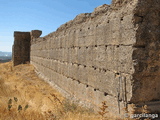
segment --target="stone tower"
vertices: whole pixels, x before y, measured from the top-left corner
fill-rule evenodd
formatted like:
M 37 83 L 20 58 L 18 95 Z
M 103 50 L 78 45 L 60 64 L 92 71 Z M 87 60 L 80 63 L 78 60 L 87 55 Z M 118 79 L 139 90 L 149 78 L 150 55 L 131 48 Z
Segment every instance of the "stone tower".
M 30 32 L 23 32 L 15 31 L 14 34 L 14 39 L 13 52 L 12 50 L 13 54 L 13 58 L 12 56 L 14 66 L 21 64 L 25 64 L 26 62 L 30 62 L 30 52 L 31 38 L 35 38 L 39 37 L 42 33 L 42 31 L 37 30 L 33 30 Z

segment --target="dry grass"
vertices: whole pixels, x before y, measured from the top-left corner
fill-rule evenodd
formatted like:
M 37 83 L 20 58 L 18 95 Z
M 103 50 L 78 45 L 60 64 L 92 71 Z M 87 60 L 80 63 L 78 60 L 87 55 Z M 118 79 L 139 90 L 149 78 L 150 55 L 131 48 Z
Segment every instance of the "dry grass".
M 9 63 L 0 63 L 0 120 L 100 120 L 100 117 L 85 109 L 77 106 L 64 101 L 66 101 L 62 96 L 62 95 L 55 90 L 42 80 L 38 78 L 34 71 L 34 67 L 33 66 L 29 64 L 21 65 L 14 67 L 12 67 L 12 62 L 7 62 Z
M 108 113 L 108 106 L 106 106 L 106 102 L 102 102 L 102 106 L 100 108 L 99 114 L 94 114 L 93 111 L 85 108 L 80 107 L 74 103 L 70 103 L 68 100 L 64 99 L 60 93 L 53 89 L 50 85 L 46 83 L 42 80 L 38 78 L 38 77 L 34 71 L 34 67 L 32 65 L 28 64 L 24 64 L 14 67 L 12 67 L 12 62 L 7 62 L 9 63 L 0 63 L 0 120 L 113 120 L 106 117 Z M 126 118 L 125 120 L 131 120 Z M 121 119 L 116 119 L 119 120 Z
M 32 116 L 35 120 L 36 118 L 41 119 L 45 115 L 41 114 L 50 109 L 54 110 L 55 115 L 57 113 L 60 106 L 59 107 L 59 102 L 51 95 L 49 94 L 55 94 L 62 102 L 64 98 L 56 91 L 52 89 L 49 85 L 38 78 L 35 73 L 34 70 L 33 66 L 29 65 L 30 64 L 25 65 L 21 65 L 13 68 L 12 65 L 12 62 L 1 64 L 0 65 L 0 104 L 1 106 L 0 117 L 2 120 L 4 116 L 7 120 L 6 115 L 11 120 L 11 116 L 13 120 L 14 119 L 21 119 L 27 117 L 26 119 L 31 119 Z M 13 102 L 12 101 L 11 107 L 9 112 L 8 106 L 8 102 L 11 98 Z M 18 106 L 22 106 L 22 110 L 23 111 L 18 112 Z M 24 112 L 23 109 L 27 105 L 28 105 L 28 109 Z M 13 98 L 17 98 L 17 102 L 13 100 L 15 99 Z

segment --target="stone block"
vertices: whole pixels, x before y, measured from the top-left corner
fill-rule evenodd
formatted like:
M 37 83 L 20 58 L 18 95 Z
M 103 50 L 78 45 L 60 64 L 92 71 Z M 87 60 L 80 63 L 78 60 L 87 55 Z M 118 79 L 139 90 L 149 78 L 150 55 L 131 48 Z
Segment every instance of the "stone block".
M 105 66 L 103 65 L 105 65 L 107 61 L 106 57 L 106 53 L 107 47 L 105 46 L 98 46 L 97 49 L 97 53 L 95 58 L 96 66 L 98 66 L 98 68 L 105 68 Z
M 133 68 L 134 70 L 133 65 L 132 56 L 133 50 L 132 46 L 119 46 L 119 47 L 115 49 L 115 53 L 114 57 L 115 55 L 115 59 L 116 67 L 117 71 L 120 71 L 126 73 L 133 73 Z
M 96 40 L 95 35 L 89 35 L 85 37 L 85 41 L 84 46 L 88 47 L 89 46 L 95 46 L 96 44 Z
M 79 76 L 78 65 L 76 64 L 71 63 L 70 65 L 69 63 L 69 77 L 75 80 L 79 80 Z
M 97 70 L 93 69 L 95 68 L 90 67 L 86 67 L 87 71 L 87 75 L 88 79 L 87 77 L 88 83 L 88 85 L 94 87 L 94 88 L 98 88 L 98 84 L 96 83 L 97 81 L 97 74 L 98 74 Z
M 32 30 L 30 33 L 32 37 L 32 38 L 36 38 L 40 37 L 40 36 L 42 33 L 42 31 L 38 30 Z
M 105 41 L 106 37 L 105 32 L 106 34 L 106 28 L 107 30 L 106 26 L 100 25 L 96 27 L 95 32 L 95 41 L 96 45 L 105 45 L 106 44 Z M 107 34 L 108 34 L 108 33 L 107 32 Z
M 109 70 L 114 70 L 115 68 L 114 56 L 114 52 L 115 46 L 107 46 L 106 53 L 106 61 L 105 68 Z
M 96 59 L 98 55 L 97 52 L 97 46 L 93 46 L 92 51 L 92 65 L 93 67 L 97 67 L 97 63 Z
M 78 51 L 77 49 L 78 55 L 77 60 L 78 58 L 78 64 L 84 65 L 86 61 L 86 56 L 85 49 L 87 48 L 83 47 L 79 47 Z
M 93 47 L 87 47 L 85 51 L 86 53 L 86 64 L 85 62 L 86 66 L 90 66 L 91 68 L 94 57 L 93 59 Z

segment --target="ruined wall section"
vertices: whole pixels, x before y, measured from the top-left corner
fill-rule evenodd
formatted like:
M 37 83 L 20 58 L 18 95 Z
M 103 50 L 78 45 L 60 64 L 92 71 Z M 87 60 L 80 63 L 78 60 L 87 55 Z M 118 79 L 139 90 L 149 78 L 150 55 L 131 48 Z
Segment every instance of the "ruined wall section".
M 14 66 L 21 64 L 23 64 L 30 61 L 30 42 L 31 38 L 30 36 L 30 32 L 21 32 L 15 31 L 14 34 L 14 41 L 12 57 Z
M 97 8 L 95 10 L 93 13 L 80 14 L 76 18 L 61 26 L 57 31 L 50 34 L 42 38 L 34 39 L 31 46 L 31 63 L 35 66 L 38 71 L 49 79 L 53 83 L 57 85 L 71 95 L 82 101 L 86 101 L 95 105 L 99 105 L 103 101 L 107 101 L 110 111 L 114 113 L 120 113 L 121 109 L 125 106 L 132 96 L 132 87 L 131 83 L 132 75 L 134 72 L 133 62 L 132 60 L 133 46 L 136 42 L 136 30 L 132 20 L 133 20 L 133 11 L 137 2 L 131 2 L 128 4 L 124 4 L 124 6 L 117 8 L 113 6 L 104 5 Z
M 160 54 L 160 5 L 160 1 L 158 0 L 139 0 L 137 6 L 134 11 L 134 24 L 136 28 L 137 26 L 136 34 L 136 38 L 137 40 L 135 45 L 134 46 L 135 49 L 133 53 L 133 61 L 135 62 L 134 66 L 135 70 L 135 72 L 133 76 L 133 97 L 131 101 L 135 103 L 139 103 L 152 101 L 153 102 L 160 101 L 160 88 L 159 90 L 160 82 Z

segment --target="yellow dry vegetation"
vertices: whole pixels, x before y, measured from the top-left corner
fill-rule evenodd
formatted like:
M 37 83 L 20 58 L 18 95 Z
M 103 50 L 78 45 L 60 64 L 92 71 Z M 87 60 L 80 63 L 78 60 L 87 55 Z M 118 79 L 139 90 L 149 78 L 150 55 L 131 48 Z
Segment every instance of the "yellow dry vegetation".
M 100 116 L 94 114 L 90 111 L 86 109 L 79 107 L 74 104 L 71 104 L 67 102 L 66 101 L 61 94 L 54 89 L 47 83 L 40 79 L 38 77 L 34 71 L 34 67 L 32 65 L 28 64 L 24 64 L 13 67 L 12 62 L 8 62 L 6 63 L 0 63 L 0 120 L 101 120 Z

